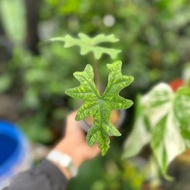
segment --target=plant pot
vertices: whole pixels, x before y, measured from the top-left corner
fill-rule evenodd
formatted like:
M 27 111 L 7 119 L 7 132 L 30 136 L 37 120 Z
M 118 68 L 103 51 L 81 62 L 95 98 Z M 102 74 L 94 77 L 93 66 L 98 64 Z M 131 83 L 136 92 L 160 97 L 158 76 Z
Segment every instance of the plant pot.
M 111 113 L 111 114 L 110 118 L 113 125 L 117 127 L 115 128 L 119 128 L 122 124 L 126 116 L 126 114 L 125 110 L 113 110 Z M 93 123 L 93 119 L 94 118 L 90 117 L 88 118 L 87 118 L 83 120 L 80 121 L 80 125 L 82 129 L 86 132 L 88 132 L 88 131 L 92 125 Z

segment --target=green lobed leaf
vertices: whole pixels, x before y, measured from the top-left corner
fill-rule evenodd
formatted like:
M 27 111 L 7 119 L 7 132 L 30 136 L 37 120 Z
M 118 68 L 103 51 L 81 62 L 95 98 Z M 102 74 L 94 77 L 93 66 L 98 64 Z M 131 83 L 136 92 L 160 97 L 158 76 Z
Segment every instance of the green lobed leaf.
M 114 49 L 112 48 L 102 47 L 98 44 L 102 43 L 107 42 L 113 43 L 119 41 L 113 34 L 109 35 L 100 34 L 94 37 L 95 38 L 90 38 L 90 37 L 82 33 L 78 33 L 78 38 L 73 38 L 72 36 L 68 35 L 67 35 L 64 37 L 60 37 L 52 38 L 51 41 L 60 41 L 65 43 L 63 47 L 68 48 L 74 46 L 79 46 L 81 50 L 80 52 L 82 56 L 92 51 L 96 59 L 99 59 L 103 54 L 107 54 L 113 59 L 115 59 L 118 53 L 120 53 L 120 50 Z
M 74 73 L 75 78 L 80 82 L 80 86 L 66 90 L 66 94 L 74 98 L 84 100 L 84 103 L 79 109 L 76 116 L 76 120 L 81 120 L 87 117 L 93 116 L 94 122 L 88 133 L 86 138 L 87 142 L 91 147 L 94 143 L 98 143 L 103 155 L 105 155 L 109 147 L 110 141 L 108 136 L 121 136 L 120 132 L 116 128 L 110 121 L 110 115 L 112 110 L 126 109 L 130 107 L 134 103 L 130 100 L 122 98 L 124 97 L 119 96 L 119 92 L 124 88 L 131 84 L 134 80 L 132 76 L 122 75 L 121 70 L 122 65 L 121 61 L 117 61 L 111 64 L 107 64 L 109 74 L 108 79 L 108 83 L 103 95 L 99 93 L 94 82 L 94 76 L 93 69 L 91 65 L 87 65 L 83 71 Z

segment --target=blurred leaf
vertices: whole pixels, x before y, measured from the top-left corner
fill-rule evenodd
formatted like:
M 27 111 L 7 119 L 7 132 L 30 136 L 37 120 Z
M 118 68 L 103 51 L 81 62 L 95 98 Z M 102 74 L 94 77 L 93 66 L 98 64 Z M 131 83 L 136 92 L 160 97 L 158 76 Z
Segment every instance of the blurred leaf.
M 184 141 L 180 131 L 180 122 L 176 118 L 173 112 L 175 108 L 173 105 L 174 101 L 173 102 L 175 96 L 170 86 L 166 84 L 159 84 L 152 89 L 143 99 L 142 102 L 145 108 L 145 112 L 149 120 L 152 129 L 151 146 L 158 162 L 164 175 L 167 176 L 166 171 L 167 173 L 167 168 L 170 162 L 178 155 L 183 152 L 186 148 L 186 144 Z
M 53 118 L 57 120 L 63 120 L 63 118 L 66 118 L 68 114 L 70 111 L 66 109 L 68 108 L 61 108 L 63 107 L 59 108 L 58 108 L 53 111 Z
M 53 135 L 48 127 L 47 125 L 46 127 L 44 120 L 43 122 L 44 117 L 43 114 L 39 114 L 35 116 L 32 117 L 34 118 L 25 118 L 19 122 L 19 124 L 22 128 L 23 131 L 30 140 L 34 142 L 43 143 L 43 144 L 50 143 L 53 139 Z
M 190 112 L 190 89 L 186 87 L 183 87 L 179 89 L 176 94 L 174 101 L 174 112 L 177 117 L 177 119 L 181 122 L 188 122 L 189 124 Z
M 84 55 L 92 51 L 96 59 L 99 59 L 104 53 L 109 55 L 112 59 L 115 59 L 120 50 L 118 50 L 110 48 L 105 48 L 98 45 L 100 43 L 108 42 L 112 42 L 113 43 L 118 41 L 118 39 L 112 34 L 107 36 L 103 34 L 100 34 L 96 36 L 93 38 L 91 38 L 86 35 L 82 33 L 79 33 L 78 36 L 79 37 L 78 39 L 74 38 L 69 35 L 67 35 L 64 37 L 62 37 L 52 38 L 51 41 L 61 41 L 65 43 L 64 47 L 67 48 L 77 45 L 78 46 L 81 48 L 81 55 Z
M 80 1 L 78 0 L 66 0 L 64 4 L 60 9 L 61 11 L 68 14 L 68 13 L 72 13 L 76 11 L 77 11 L 78 7 L 79 9 Z
M 26 23 L 25 10 L 24 1 L 22 0 L 1 0 L 0 3 L 0 13 L 2 18 L 2 22 L 5 30 L 9 37 L 16 43 L 21 44 L 24 42 L 26 27 Z
M 186 140 L 187 140 L 186 142 L 187 146 L 190 146 L 190 141 L 189 143 L 190 135 L 190 125 L 189 121 L 190 115 L 190 89 L 186 87 L 183 87 L 178 90 L 174 100 L 174 110 L 175 116 L 176 116 L 180 123 L 180 127 L 181 133 L 185 141 Z
M 138 97 L 135 102 L 136 107 L 135 108 L 136 112 L 135 121 L 134 125 L 133 130 L 126 140 L 124 144 L 124 149 L 122 157 L 124 158 L 128 158 L 132 157 L 136 155 L 140 152 L 142 148 L 150 142 L 151 137 L 151 133 L 150 128 L 149 130 L 147 126 L 146 128 L 146 122 L 144 117 L 143 116 L 144 109 L 140 102 L 141 100 L 141 96 L 138 96 Z M 138 139 L 138 141 L 136 140 L 134 139 Z M 141 137 L 143 138 L 138 138 Z
M 24 106 L 29 107 L 33 109 L 38 108 L 40 104 L 40 97 L 38 96 L 38 92 L 35 92 L 37 91 L 33 88 L 28 88 L 25 92 L 25 96 L 22 103 L 23 103 Z
M 134 128 L 132 132 L 131 137 L 129 137 L 129 145 L 127 145 L 128 141 L 126 141 L 124 156 L 132 156 L 136 153 L 138 153 L 140 148 L 145 144 L 144 141 L 151 144 L 151 147 L 160 167 L 163 174 L 167 177 L 167 169 L 170 162 L 178 155 L 190 147 L 190 140 L 189 142 L 190 130 L 189 120 L 190 114 L 190 89 L 186 87 L 179 89 L 175 94 L 169 85 L 162 83 L 153 88 L 149 93 L 142 97 L 139 103 L 143 110 L 137 118 L 135 123 L 139 125 L 134 125 Z M 147 119 L 149 123 L 145 123 L 143 119 Z M 131 152 L 132 147 L 136 149 Z M 142 140 L 138 140 L 141 135 Z M 141 134 L 142 131 L 146 132 Z M 132 137 L 134 142 L 131 141 Z M 148 138 L 145 141 L 144 138 Z
M 11 85 L 12 79 L 10 75 L 8 75 L 4 74 L 6 75 L 1 75 L 0 78 L 0 92 L 3 92 L 9 89 Z
M 175 157 L 183 152 L 186 148 L 183 138 L 183 137 L 180 132 L 180 129 L 178 123 L 174 120 L 173 116 L 170 112 L 169 114 L 164 116 L 155 126 L 152 136 L 151 145 L 152 149 L 160 167 L 162 172 L 165 177 L 167 177 L 167 169 L 169 165 L 169 164 Z
M 56 10 L 57 14 L 69 14 L 74 13 L 78 10 L 80 3 L 80 1 L 78 0 L 67 0 L 61 1 L 63 0 L 45 0 L 45 3 L 51 5 L 52 8 Z

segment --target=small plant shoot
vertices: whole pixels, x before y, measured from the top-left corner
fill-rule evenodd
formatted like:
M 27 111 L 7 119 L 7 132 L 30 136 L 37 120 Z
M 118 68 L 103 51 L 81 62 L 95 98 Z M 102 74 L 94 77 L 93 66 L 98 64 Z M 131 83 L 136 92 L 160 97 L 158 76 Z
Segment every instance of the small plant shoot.
M 76 116 L 76 121 L 82 120 L 88 117 L 93 117 L 93 124 L 89 130 L 86 137 L 88 145 L 92 146 L 93 144 L 98 143 L 99 147 L 102 152 L 104 156 L 109 148 L 110 141 L 109 136 L 120 136 L 121 134 L 111 122 L 110 117 L 112 110 L 128 109 L 133 103 L 132 101 L 119 96 L 119 92 L 124 88 L 131 84 L 134 80 L 132 76 L 122 75 L 121 71 L 122 63 L 121 61 L 116 61 L 111 64 L 107 64 L 108 74 L 109 72 L 107 86 L 102 96 L 99 91 L 102 89 L 99 73 L 99 69 L 97 60 L 101 58 L 103 54 L 108 54 L 114 60 L 121 51 L 116 49 L 106 47 L 102 47 L 103 43 L 114 43 L 120 41 L 112 34 L 110 35 L 100 34 L 92 38 L 82 33 L 78 33 L 78 38 L 74 38 L 68 34 L 64 37 L 56 37 L 49 40 L 52 41 L 57 41 L 64 42 L 64 47 L 67 48 L 74 46 L 80 46 L 80 54 L 84 55 L 90 52 L 93 54 L 94 62 L 92 63 L 93 67 L 89 64 L 87 64 L 83 72 L 75 72 L 74 76 L 81 84 L 77 87 L 66 90 L 66 94 L 76 99 L 80 99 L 84 101 L 84 103 L 79 109 Z
M 74 75 L 76 79 L 80 82 L 80 86 L 70 89 L 66 90 L 66 94 L 74 98 L 84 100 L 84 103 L 79 109 L 76 116 L 76 120 L 81 120 L 88 117 L 92 116 L 94 119 L 94 123 L 88 132 L 86 139 L 87 139 L 87 143 L 91 146 L 95 143 L 98 143 L 103 155 L 105 155 L 109 147 L 110 141 L 109 136 L 121 136 L 120 132 L 116 128 L 110 121 L 110 115 L 112 110 L 126 109 L 132 106 L 133 102 L 120 96 L 119 97 L 119 92 L 124 88 L 131 84 L 133 81 L 133 77 L 131 76 L 122 75 L 121 70 L 122 63 L 120 61 L 116 61 L 111 64 L 107 64 L 107 68 L 109 73 L 108 80 L 108 84 L 102 96 L 100 94 L 94 82 L 94 75 L 92 66 L 88 64 L 83 72 L 75 72 Z

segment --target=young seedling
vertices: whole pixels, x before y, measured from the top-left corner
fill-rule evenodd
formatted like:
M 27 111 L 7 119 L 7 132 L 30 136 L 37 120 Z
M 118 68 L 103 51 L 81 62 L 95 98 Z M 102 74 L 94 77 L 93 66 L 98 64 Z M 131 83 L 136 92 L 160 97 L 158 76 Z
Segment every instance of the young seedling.
M 93 117 L 93 124 L 89 130 L 86 137 L 87 143 L 91 146 L 97 142 L 102 152 L 102 155 L 105 155 L 109 147 L 110 141 L 109 136 L 119 136 L 121 135 L 115 126 L 111 123 L 110 118 L 111 111 L 114 110 L 126 109 L 132 106 L 133 102 L 120 96 L 119 97 L 119 92 L 124 88 L 131 84 L 134 80 L 132 76 L 122 75 L 121 71 L 122 63 L 121 61 L 115 61 L 111 64 L 107 64 L 108 74 L 108 82 L 104 92 L 102 94 L 99 92 L 101 84 L 99 80 L 99 75 L 97 61 L 104 53 L 109 55 L 113 59 L 115 59 L 120 50 L 110 48 L 102 47 L 98 44 L 105 42 L 116 42 L 119 40 L 113 36 L 115 35 L 107 35 L 101 34 L 93 38 L 91 38 L 84 34 L 81 33 L 77 36 L 80 38 L 74 38 L 68 35 L 62 38 L 60 37 L 51 39 L 51 41 L 60 41 L 64 42 L 64 47 L 69 47 L 77 45 L 81 48 L 81 55 L 85 55 L 91 51 L 94 56 L 94 68 L 89 64 L 87 64 L 83 72 L 75 72 L 74 76 L 81 84 L 77 87 L 66 90 L 66 94 L 76 99 L 80 99 L 84 100 L 84 104 L 78 109 L 76 116 L 76 121 L 82 120 L 88 117 Z M 95 79 L 96 82 L 94 82 L 94 77 Z
M 64 37 L 60 37 L 52 38 L 51 41 L 59 41 L 64 42 L 64 47 L 67 48 L 74 46 L 79 46 L 80 48 L 80 54 L 83 55 L 87 54 L 90 52 L 92 52 L 93 58 L 93 63 L 92 63 L 94 71 L 95 77 L 95 82 L 98 89 L 99 90 L 101 90 L 102 87 L 99 74 L 100 73 L 99 70 L 98 61 L 102 56 L 104 54 L 108 54 L 114 60 L 121 51 L 120 50 L 111 48 L 103 47 L 99 44 L 108 42 L 110 43 L 114 43 L 119 41 L 113 34 L 109 35 L 100 34 L 94 37 L 95 38 L 90 38 L 90 37 L 82 33 L 78 33 L 78 38 L 73 38 L 72 36 L 68 35 L 67 35 Z

